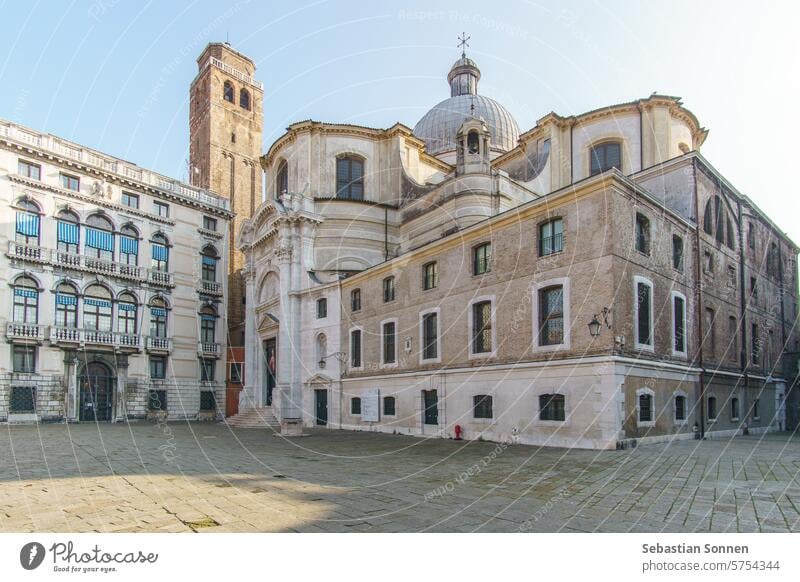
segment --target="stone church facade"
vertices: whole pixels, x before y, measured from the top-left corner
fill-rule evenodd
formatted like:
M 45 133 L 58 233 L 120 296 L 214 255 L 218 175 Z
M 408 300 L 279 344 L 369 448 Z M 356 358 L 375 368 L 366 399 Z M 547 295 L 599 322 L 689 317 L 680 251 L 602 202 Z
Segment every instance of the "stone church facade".
M 292 124 L 261 158 L 267 198 L 241 226 L 236 241 L 242 252 L 246 299 L 245 382 L 239 409 L 279 419 L 287 435 L 311 426 L 591 448 L 612 448 L 642 441 L 779 430 L 796 421 L 797 335 L 797 248 L 748 197 L 740 193 L 699 153 L 708 132 L 678 98 L 660 94 L 566 118 L 551 112 L 523 133 L 505 107 L 478 92 L 481 71 L 463 54 L 447 74 L 451 95 L 428 112 L 413 129 L 399 123 L 388 129 L 309 121 Z

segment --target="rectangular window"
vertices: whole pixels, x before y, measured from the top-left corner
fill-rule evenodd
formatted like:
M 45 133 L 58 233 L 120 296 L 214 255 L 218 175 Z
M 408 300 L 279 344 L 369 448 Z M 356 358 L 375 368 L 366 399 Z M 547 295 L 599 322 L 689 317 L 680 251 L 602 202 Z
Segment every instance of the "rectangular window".
M 758 290 L 757 281 L 756 277 L 750 277 L 750 293 L 754 303 L 758 302 Z
M 388 277 L 383 280 L 383 302 L 389 302 L 394 301 L 395 297 L 395 282 L 394 277 Z
M 493 418 L 493 400 L 491 395 L 478 395 L 473 397 L 473 402 L 474 418 L 479 419 L 489 419 Z
M 675 395 L 675 421 L 682 421 L 686 419 L 686 397 L 682 395 Z
M 396 326 L 395 322 L 388 322 L 383 324 L 382 336 L 383 346 L 383 364 L 391 364 L 396 363 Z
M 242 362 L 231 362 L 229 366 L 229 378 L 231 383 L 242 384 Z
M 707 401 L 707 405 L 708 411 L 707 413 L 708 419 L 713 420 L 716 418 L 717 413 L 716 406 L 717 402 L 716 397 L 710 396 Z
M 429 313 L 424 315 L 422 323 L 423 327 L 423 359 L 426 360 L 436 359 L 438 356 L 438 313 Z
M 564 395 L 556 394 L 543 394 L 539 396 L 539 419 L 545 421 L 565 421 L 565 399 Z
M 151 356 L 149 364 L 150 364 L 150 377 L 153 379 L 166 379 L 166 356 Z
M 322 298 L 317 300 L 316 304 L 317 308 L 317 318 L 322 319 L 327 317 L 327 298 Z
M 473 275 L 481 275 L 490 271 L 491 253 L 491 243 L 485 243 L 478 246 L 473 249 Z
M 682 297 L 674 296 L 673 299 L 673 348 L 675 352 L 681 353 L 685 353 L 687 348 L 686 344 L 685 329 L 685 301 Z
M 639 422 L 651 422 L 653 419 L 653 396 L 649 394 L 640 394 L 638 399 L 639 405 Z
M 750 249 L 755 249 L 756 244 L 755 243 L 755 231 L 753 223 L 748 223 L 748 245 Z
M 169 217 L 169 205 L 161 202 L 155 201 L 154 206 L 155 213 L 159 216 L 164 217 Z
M 41 167 L 40 165 L 29 162 L 23 160 L 19 160 L 18 165 L 18 174 L 25 177 L 38 181 L 41 180 Z
M 212 359 L 200 359 L 200 377 L 201 381 L 212 382 L 215 380 L 215 365 L 216 361 Z
M 737 355 L 739 351 L 738 342 L 738 332 L 737 319 L 733 316 L 729 316 L 728 331 L 728 335 L 730 343 L 729 358 L 734 364 L 737 360 Z
M 351 311 L 356 312 L 361 311 L 361 293 L 360 289 L 356 289 L 351 292 Z
M 563 223 L 561 218 L 556 218 L 539 226 L 539 256 L 547 256 L 554 253 L 563 251 Z
M 426 290 L 432 289 L 436 287 L 438 283 L 437 266 L 437 262 L 430 262 L 423 266 L 423 289 Z
M 752 411 L 752 415 L 754 420 L 758 420 L 760 418 L 759 405 L 759 399 L 755 398 L 753 402 Z
M 712 308 L 705 308 L 705 322 L 706 326 L 705 333 L 706 338 L 705 343 L 708 348 L 711 358 L 714 359 L 716 352 L 715 313 Z
M 361 415 L 361 399 L 358 397 L 352 397 L 351 400 L 351 415 Z
M 684 248 L 683 239 L 677 235 L 673 235 L 672 240 L 672 265 L 675 270 L 682 272 L 684 263 Z
M 472 341 L 472 353 L 476 354 L 492 352 L 492 307 L 490 301 L 481 301 L 481 302 L 473 304 L 472 309 L 473 318 Z
M 150 389 L 148 396 L 148 410 L 153 411 L 167 411 L 167 390 L 156 390 Z
M 204 390 L 200 392 L 200 410 L 205 412 L 214 411 L 216 408 L 216 401 L 215 396 L 213 391 L 209 390 Z
M 361 342 L 361 330 L 352 330 L 350 339 L 351 361 L 351 367 L 356 368 L 360 368 L 362 364 L 361 349 L 362 351 Z
M 751 326 L 751 356 L 752 364 L 756 365 L 759 363 L 760 345 L 760 341 L 758 331 L 758 325 L 754 323 Z
M 36 386 L 12 386 L 9 402 L 9 412 L 16 413 L 36 413 Z
M 590 175 L 593 176 L 613 167 L 621 168 L 621 145 L 617 142 L 610 142 L 597 145 L 590 149 Z
M 64 173 L 60 173 L 60 179 L 61 187 L 67 189 L 74 191 L 80 191 L 80 178 Z
M 731 397 L 731 420 L 739 420 L 739 399 L 735 397 Z
M 635 246 L 636 250 L 644 254 L 649 255 L 650 253 L 650 222 L 648 218 L 638 212 L 636 215 L 635 232 Z
M 213 231 L 217 231 L 217 219 L 206 216 L 203 216 L 203 228 L 207 230 Z
M 358 158 L 344 156 L 336 160 L 337 199 L 363 200 L 364 196 L 364 161 Z
M 15 345 L 13 348 L 13 371 L 16 373 L 35 373 L 36 369 L 36 360 L 37 353 L 36 346 L 26 345 Z
M 539 342 L 540 346 L 564 344 L 564 297 L 563 286 L 559 285 L 541 289 L 539 292 L 539 323 L 540 327 Z
M 713 255 L 710 251 L 706 250 L 704 253 L 704 262 L 703 266 L 705 274 L 713 274 L 715 269 L 715 263 Z
M 396 398 L 392 396 L 388 396 L 383 398 L 383 414 L 386 416 L 396 416 Z
M 651 286 L 643 282 L 637 282 L 636 326 L 637 330 L 637 343 L 641 345 L 652 346 L 651 323 L 652 297 L 652 290 Z
M 122 193 L 121 200 L 122 204 L 126 206 L 131 208 L 138 209 L 140 200 L 139 195 L 123 191 Z

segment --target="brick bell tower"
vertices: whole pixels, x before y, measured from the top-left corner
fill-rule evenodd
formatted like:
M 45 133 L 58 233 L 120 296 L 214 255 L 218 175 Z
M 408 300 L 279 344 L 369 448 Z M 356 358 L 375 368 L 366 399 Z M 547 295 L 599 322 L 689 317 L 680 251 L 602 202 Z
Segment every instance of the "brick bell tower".
M 198 58 L 198 73 L 190 87 L 190 179 L 192 183 L 228 198 L 235 216 L 231 224 L 228 246 L 228 341 L 231 346 L 242 346 L 244 342 L 245 283 L 242 277 L 244 257 L 234 246 L 242 221 L 252 216 L 257 206 L 261 203 L 262 175 L 259 161 L 262 151 L 263 85 L 255 81 L 255 64 L 251 59 L 236 51 L 227 43 L 209 43 Z

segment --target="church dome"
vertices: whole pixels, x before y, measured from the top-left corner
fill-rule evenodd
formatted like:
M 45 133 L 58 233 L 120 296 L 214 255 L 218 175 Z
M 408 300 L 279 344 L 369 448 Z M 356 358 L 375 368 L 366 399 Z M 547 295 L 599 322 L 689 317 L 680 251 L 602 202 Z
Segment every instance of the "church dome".
M 425 141 L 427 153 L 434 155 L 456 150 L 456 136 L 461 125 L 469 118 L 482 118 L 490 132 L 490 149 L 499 154 L 514 148 L 517 144 L 520 132 L 516 121 L 507 109 L 497 102 L 487 97 L 477 94 L 477 84 L 480 79 L 480 72 L 474 61 L 463 54 L 454 64 L 447 77 L 451 87 L 451 97 L 440 102 L 425 114 L 416 125 L 413 131 L 414 135 Z

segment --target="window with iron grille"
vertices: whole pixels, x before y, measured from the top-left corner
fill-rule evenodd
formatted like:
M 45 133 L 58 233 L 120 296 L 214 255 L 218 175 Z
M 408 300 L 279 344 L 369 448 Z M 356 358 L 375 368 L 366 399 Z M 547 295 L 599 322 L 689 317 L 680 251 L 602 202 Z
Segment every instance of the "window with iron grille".
M 542 346 L 564 344 L 564 301 L 563 286 L 559 285 L 541 289 L 539 292 L 540 316 L 540 325 L 539 344 Z
M 386 416 L 396 416 L 396 398 L 392 396 L 388 396 L 383 398 L 383 414 Z
M 473 275 L 480 275 L 490 271 L 491 263 L 491 243 L 484 243 L 479 245 L 473 249 Z
M 539 226 L 539 256 L 546 256 L 556 253 L 563 251 L 563 222 L 561 218 L 555 218 Z
M 686 397 L 682 395 L 675 395 L 675 421 L 682 421 L 686 419 Z
M 558 394 L 543 394 L 539 396 L 539 419 L 545 421 L 565 421 L 565 399 L 564 395 Z
M 327 298 L 321 298 L 316 301 L 317 313 L 317 319 L 327 318 Z
M 388 322 L 383 324 L 382 336 L 383 346 L 383 364 L 391 364 L 396 363 L 396 326 L 395 322 Z
M 395 281 L 394 277 L 388 277 L 383 280 L 383 298 L 384 302 L 389 302 L 394 301 L 395 297 Z
M 422 323 L 423 327 L 423 359 L 428 360 L 438 358 L 438 313 L 429 313 L 424 315 Z
M 350 340 L 351 360 L 351 367 L 356 368 L 360 368 L 362 363 L 361 352 L 361 330 L 352 330 Z
M 493 405 L 492 396 L 488 395 L 477 395 L 473 397 L 473 404 L 474 418 L 479 419 L 489 419 L 493 418 Z
M 18 174 L 25 177 L 36 180 L 41 180 L 41 167 L 40 165 L 29 162 L 22 160 L 18 160 Z
M 650 222 L 648 218 L 637 212 L 635 223 L 635 249 L 643 254 L 650 255 Z
M 167 411 L 167 390 L 156 390 L 150 389 L 148 397 L 148 410 L 153 411 Z
M 597 145 L 591 148 L 590 153 L 590 175 L 593 176 L 613 167 L 621 168 L 621 144 L 617 142 L 610 142 Z
M 36 409 L 36 386 L 12 386 L 10 392 L 9 411 L 13 413 L 35 413 Z
M 351 400 L 351 415 L 361 415 L 361 398 L 357 397 L 353 397 Z
M 36 369 L 37 351 L 37 347 L 32 345 L 14 345 L 13 350 L 13 371 L 16 373 L 35 373 Z
M 436 287 L 438 283 L 437 264 L 436 262 L 431 262 L 423 265 L 423 289 L 427 290 L 432 289 Z
M 153 379 L 166 379 L 166 356 L 151 356 L 149 361 L 150 369 L 150 377 Z
M 683 272 L 684 256 L 684 246 L 682 237 L 673 234 L 672 241 L 672 265 L 674 269 Z
M 473 312 L 472 349 L 473 354 L 487 353 L 492 351 L 492 307 L 490 301 L 482 301 L 472 305 Z
M 364 164 L 362 159 L 352 156 L 343 156 L 336 159 L 337 198 L 355 200 L 362 200 L 364 193 Z
M 351 292 L 351 311 L 356 312 L 361 310 L 361 289 L 356 289 Z
M 213 391 L 209 390 L 204 390 L 200 392 L 200 411 L 214 411 L 216 408 L 216 401 L 215 396 Z
M 649 422 L 653 421 L 653 396 L 650 394 L 640 394 L 638 399 L 639 407 L 639 422 Z
M 213 359 L 208 359 L 204 358 L 200 360 L 200 377 L 201 381 L 212 382 L 215 380 L 215 367 L 216 361 Z

